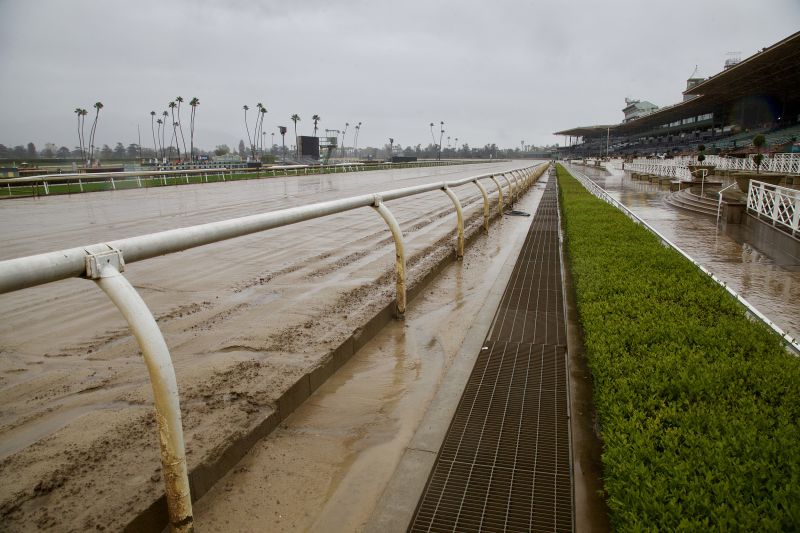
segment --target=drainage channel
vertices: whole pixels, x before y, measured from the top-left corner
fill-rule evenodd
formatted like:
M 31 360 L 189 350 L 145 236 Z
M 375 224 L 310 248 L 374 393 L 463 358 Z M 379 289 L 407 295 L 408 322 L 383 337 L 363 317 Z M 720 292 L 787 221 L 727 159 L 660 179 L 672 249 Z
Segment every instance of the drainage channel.
M 556 179 L 549 179 L 521 252 L 488 334 L 466 386 L 408 530 L 412 532 L 468 531 L 573 531 L 573 512 L 566 368 L 566 333 L 559 244 L 559 221 Z

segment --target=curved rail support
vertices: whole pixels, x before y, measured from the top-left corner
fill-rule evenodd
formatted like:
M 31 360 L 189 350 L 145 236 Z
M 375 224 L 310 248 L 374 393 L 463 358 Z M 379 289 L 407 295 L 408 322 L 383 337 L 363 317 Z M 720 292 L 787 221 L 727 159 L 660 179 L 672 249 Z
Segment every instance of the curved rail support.
M 87 277 L 93 279 L 118 308 L 128 323 L 141 349 L 149 374 L 154 397 L 169 518 L 170 531 L 182 533 L 193 531 L 193 517 L 176 376 L 167 345 L 150 310 L 135 289 L 121 273 L 123 268 L 122 255 L 114 249 L 87 257 Z
M 500 183 L 497 179 L 493 174 L 490 178 L 495 184 L 497 188 L 498 192 L 498 215 L 502 215 L 504 207 L 504 197 L 502 188 Z
M 401 229 L 397 221 L 391 212 L 382 201 L 381 197 L 377 195 L 373 207 L 380 215 L 389 227 L 393 237 L 395 245 L 396 257 L 396 314 L 397 318 L 403 318 L 406 308 L 406 267 L 404 245 L 403 237 Z
M 522 191 L 523 187 L 523 183 L 519 175 L 517 170 L 511 171 L 511 176 L 514 180 L 515 187 L 517 198 L 518 201 Z
M 515 202 L 514 188 L 512 183 L 505 173 L 504 173 L 500 175 L 504 178 L 508 185 L 509 191 L 509 204 L 513 209 L 514 200 Z
M 464 229 L 463 212 L 461 204 L 458 198 L 452 190 L 446 185 L 441 188 L 448 196 L 455 206 L 457 218 L 457 249 L 456 251 L 458 259 L 463 259 L 464 253 Z
M 524 189 L 527 190 L 529 185 L 529 178 L 530 174 L 525 170 L 520 170 L 519 173 Z
M 489 200 L 487 191 L 477 179 L 472 182 L 477 186 L 481 193 L 483 198 L 484 216 L 484 228 L 487 234 L 489 231 L 489 223 L 490 211 Z

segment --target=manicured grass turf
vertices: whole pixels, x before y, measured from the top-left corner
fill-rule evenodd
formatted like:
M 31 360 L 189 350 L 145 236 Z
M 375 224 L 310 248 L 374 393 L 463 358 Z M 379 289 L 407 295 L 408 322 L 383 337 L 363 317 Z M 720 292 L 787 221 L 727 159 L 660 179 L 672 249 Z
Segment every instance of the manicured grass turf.
M 800 359 L 785 352 L 777 335 L 746 317 L 744 309 L 727 293 L 676 252 L 661 245 L 657 238 L 613 207 L 591 195 L 559 165 L 558 174 L 568 257 L 573 277 L 588 362 L 593 375 L 595 401 L 603 442 L 604 483 L 615 531 L 706 531 L 710 530 L 783 531 L 800 530 Z

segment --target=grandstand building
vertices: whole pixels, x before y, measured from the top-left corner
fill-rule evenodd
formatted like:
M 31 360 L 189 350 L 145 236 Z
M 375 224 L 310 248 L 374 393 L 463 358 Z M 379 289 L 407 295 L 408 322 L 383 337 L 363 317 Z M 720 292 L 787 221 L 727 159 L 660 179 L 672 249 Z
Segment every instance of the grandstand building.
M 769 151 L 789 151 L 800 135 L 800 31 L 750 57 L 732 64 L 726 61 L 725 69 L 707 79 L 689 78 L 682 102 L 658 109 L 652 103 L 626 99 L 625 118 L 620 124 L 577 127 L 554 133 L 570 138 L 568 144 L 558 150 L 561 157 L 636 156 L 658 155 L 665 156 L 694 152 L 699 144 L 705 144 L 710 154 L 742 155 L 752 151 L 751 140 L 758 133 L 765 134 Z M 648 104 L 656 108 L 646 112 L 643 106 L 629 108 L 639 104 Z
M 632 121 L 645 116 L 657 110 L 658 106 L 650 102 L 630 99 L 629 98 L 625 98 L 626 107 L 622 110 L 625 117 L 623 121 L 625 123 Z

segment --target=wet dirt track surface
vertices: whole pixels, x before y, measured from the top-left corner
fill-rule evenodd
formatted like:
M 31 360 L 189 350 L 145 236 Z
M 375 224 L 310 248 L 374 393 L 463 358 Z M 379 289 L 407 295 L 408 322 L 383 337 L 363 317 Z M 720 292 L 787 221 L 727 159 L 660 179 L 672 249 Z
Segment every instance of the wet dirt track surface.
M 268 437 L 262 440 L 235 468 L 195 505 L 195 521 L 201 531 L 251 532 L 257 526 L 273 532 L 310 531 L 360 531 L 385 488 L 462 343 L 512 249 L 512 241 L 523 239 L 532 219 L 507 216 L 492 225 L 489 237 L 481 236 L 466 250 L 464 260 L 450 264 L 409 306 L 405 320 L 390 323 Z M 532 214 L 542 195 L 546 176 L 514 207 Z
M 776 250 L 768 250 L 757 241 L 753 240 L 743 225 L 730 225 L 717 229 L 714 219 L 679 209 L 666 204 L 663 200 L 669 192 L 656 185 L 631 179 L 630 174 L 617 171 L 613 174 L 583 166 L 573 166 L 574 170 L 584 173 L 630 209 L 721 279 L 785 331 L 795 338 L 800 338 L 800 264 Z
M 269 413 L 278 394 L 393 299 L 394 244 L 381 218 L 370 209 L 363 209 L 128 265 L 125 272 L 155 315 L 172 352 L 180 390 L 189 467 L 222 450 L 229 439 Z M 150 388 L 138 349 L 119 313 L 91 281 L 73 279 L 0 296 L 0 475 L 0 522 L 4 531 L 53 530 L 119 529 L 163 492 Z M 522 162 L 503 163 L 320 176 L 306 176 L 8 201 L 0 203 L 0 223 L 4 229 L 0 260 L 284 208 L 308 203 L 522 167 Z M 421 276 L 429 263 L 453 250 L 455 215 L 447 196 L 439 191 L 388 203 L 405 233 L 410 282 Z M 454 189 L 465 207 L 465 219 L 476 225 L 483 205 L 474 185 Z

